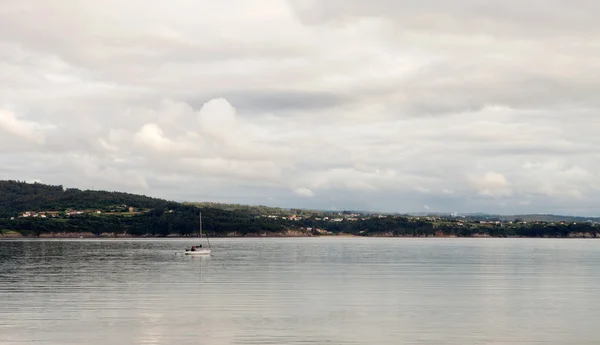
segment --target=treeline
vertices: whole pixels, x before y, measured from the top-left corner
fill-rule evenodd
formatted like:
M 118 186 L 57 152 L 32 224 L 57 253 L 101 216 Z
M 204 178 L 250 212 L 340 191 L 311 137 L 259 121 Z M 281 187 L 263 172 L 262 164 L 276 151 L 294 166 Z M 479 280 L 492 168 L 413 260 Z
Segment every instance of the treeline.
M 447 236 L 466 237 L 482 236 L 501 237 L 600 237 L 600 228 L 596 225 L 588 223 L 554 224 L 547 223 L 515 224 L 500 226 L 486 226 L 475 223 L 465 223 L 461 226 L 454 222 L 441 223 L 425 220 L 415 220 L 403 217 L 371 218 L 354 221 L 328 222 L 315 220 L 310 218 L 300 221 L 292 221 L 284 219 L 257 217 L 240 212 L 225 211 L 212 208 L 203 208 L 202 213 L 203 231 L 211 237 L 232 236 L 254 236 L 264 234 L 276 235 L 286 230 L 297 230 L 307 235 L 342 234 L 350 234 L 360 236 L 419 237 Z M 44 233 L 92 233 L 96 235 L 105 234 L 124 234 L 134 236 L 166 236 L 170 235 L 185 236 L 197 236 L 199 227 L 198 207 L 182 205 L 171 209 L 155 209 L 149 212 L 132 216 L 115 216 L 81 215 L 55 219 L 51 218 L 30 218 L 0 219 L 0 229 L 12 230 L 25 235 L 38 236 Z
M 362 236 L 382 236 L 415 237 L 449 236 L 464 237 L 484 236 L 499 237 L 574 237 L 583 236 L 600 237 L 600 226 L 590 223 L 575 223 L 561 224 L 541 222 L 529 223 L 515 223 L 481 224 L 477 222 L 459 222 L 452 219 L 443 219 L 435 221 L 398 216 L 389 216 L 384 218 L 372 217 L 355 221 L 329 222 L 308 219 L 303 221 L 303 225 L 324 229 L 333 233 L 345 233 Z
M 230 211 L 234 211 L 243 212 L 255 216 L 264 215 L 266 214 L 280 216 L 284 216 L 295 215 L 303 217 L 308 217 L 313 216 L 318 217 L 322 217 L 328 214 L 327 212 L 317 210 L 299 209 L 289 209 L 277 207 L 272 207 L 261 205 L 249 205 L 233 204 L 210 202 L 186 202 L 185 205 L 193 205 L 202 208 L 215 208 Z
M 15 181 L 0 181 L 0 231 L 15 231 L 25 235 L 37 236 L 46 233 L 63 233 L 124 234 L 134 236 L 152 235 L 157 236 L 177 235 L 182 236 L 196 236 L 199 228 L 199 211 L 202 211 L 203 230 L 212 237 L 237 235 L 246 236 L 265 234 L 275 235 L 290 230 L 295 230 L 299 234 L 315 235 L 334 234 L 351 234 L 361 236 L 406 236 L 410 237 L 443 236 L 470 237 L 475 236 L 510 237 L 599 237 L 600 227 L 589 222 L 564 224 L 548 222 L 503 222 L 482 224 L 478 221 L 467 221 L 450 218 L 431 218 L 400 216 L 353 216 L 349 219 L 350 212 L 330 213 L 322 211 L 292 210 L 262 206 L 229 205 L 212 203 L 185 204 L 139 195 L 118 192 L 79 190 L 41 184 Z M 74 209 L 111 209 L 124 205 L 146 210 L 139 213 L 92 213 L 45 218 L 19 217 L 19 213 L 26 211 L 40 211 Z M 292 214 L 302 217 L 298 221 L 283 217 Z M 332 221 L 324 216 L 345 218 L 341 221 Z
M 154 209 L 148 212 L 132 216 L 87 214 L 55 218 L 0 218 L 0 229 L 16 231 L 24 235 L 37 236 L 44 233 L 91 233 L 98 235 L 109 233 L 136 236 L 167 236 L 171 234 L 182 236 L 197 236 L 199 231 L 199 209 L 193 206 L 177 205 L 175 207 Z M 285 224 L 277 220 L 265 220 L 234 212 L 204 208 L 202 212 L 202 223 L 203 231 L 212 236 L 223 236 L 235 232 L 242 236 L 263 231 L 278 232 L 285 229 Z

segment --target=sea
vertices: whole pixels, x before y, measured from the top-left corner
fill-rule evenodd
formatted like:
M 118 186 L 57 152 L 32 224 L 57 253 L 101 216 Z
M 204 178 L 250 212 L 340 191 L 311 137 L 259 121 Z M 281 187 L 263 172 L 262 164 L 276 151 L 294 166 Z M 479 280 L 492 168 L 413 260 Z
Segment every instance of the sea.
M 148 344 L 293 344 L 297 345 L 328 344 L 338 345 L 355 344 L 557 345 L 600 344 L 600 240 L 587 239 L 413 238 L 365 238 L 315 237 L 311 238 L 231 238 L 211 240 L 212 254 L 207 257 L 184 256 L 182 251 L 196 243 L 196 239 L 13 239 L 0 241 L 0 344 L 87 345 Z

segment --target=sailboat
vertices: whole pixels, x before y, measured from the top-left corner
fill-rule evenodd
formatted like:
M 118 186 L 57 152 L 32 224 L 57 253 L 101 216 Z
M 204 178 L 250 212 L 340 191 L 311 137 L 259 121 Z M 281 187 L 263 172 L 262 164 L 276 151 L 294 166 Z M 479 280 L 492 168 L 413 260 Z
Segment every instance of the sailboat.
M 208 248 L 204 248 L 201 243 L 197 246 L 192 246 L 191 249 L 186 249 L 184 253 L 186 255 L 210 255 L 211 251 L 211 246 L 207 235 L 207 240 Z M 199 213 L 200 222 L 199 231 L 199 236 L 201 242 L 202 240 L 202 216 L 200 211 Z

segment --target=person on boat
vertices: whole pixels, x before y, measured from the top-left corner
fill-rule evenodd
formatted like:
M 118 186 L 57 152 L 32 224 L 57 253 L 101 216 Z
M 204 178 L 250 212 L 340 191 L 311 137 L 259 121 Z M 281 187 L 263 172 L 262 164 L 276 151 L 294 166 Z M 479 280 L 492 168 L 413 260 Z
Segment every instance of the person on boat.
M 196 251 L 196 246 L 192 246 L 191 251 Z

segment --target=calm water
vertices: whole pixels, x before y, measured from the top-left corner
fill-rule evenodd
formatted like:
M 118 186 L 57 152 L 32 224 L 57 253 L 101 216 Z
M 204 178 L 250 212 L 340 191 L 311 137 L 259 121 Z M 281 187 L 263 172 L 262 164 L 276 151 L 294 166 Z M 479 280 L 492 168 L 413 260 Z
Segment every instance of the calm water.
M 0 240 L 0 345 L 29 343 L 51 344 L 388 344 L 600 344 L 600 240 L 488 239 L 385 239 L 309 238 L 304 239 L 233 239 L 213 240 L 213 257 L 187 257 L 175 253 L 190 244 L 190 240 Z

